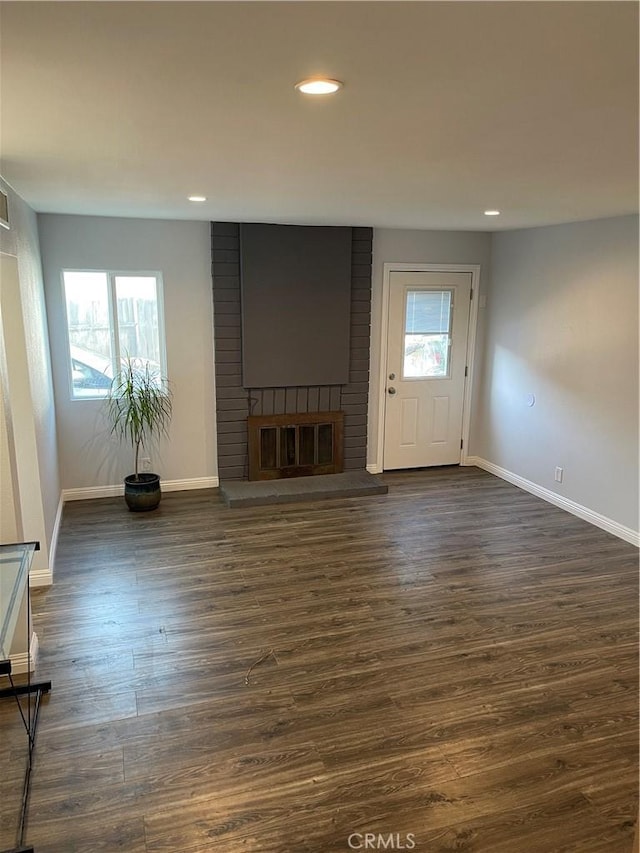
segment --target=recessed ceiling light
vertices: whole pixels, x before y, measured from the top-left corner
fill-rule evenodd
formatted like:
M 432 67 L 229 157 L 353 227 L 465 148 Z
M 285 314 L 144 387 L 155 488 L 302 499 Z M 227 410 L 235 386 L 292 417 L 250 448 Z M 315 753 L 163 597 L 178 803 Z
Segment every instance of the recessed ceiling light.
M 485 210 L 483 215 L 490 216 L 496 216 L 500 215 L 500 211 L 498 210 Z
M 202 202 L 206 201 L 206 197 L 202 196 L 193 195 L 188 197 L 188 200 L 192 202 Z
M 325 78 L 310 78 L 295 84 L 295 88 L 302 93 L 316 95 L 331 94 L 336 92 L 343 87 L 343 83 L 337 80 Z

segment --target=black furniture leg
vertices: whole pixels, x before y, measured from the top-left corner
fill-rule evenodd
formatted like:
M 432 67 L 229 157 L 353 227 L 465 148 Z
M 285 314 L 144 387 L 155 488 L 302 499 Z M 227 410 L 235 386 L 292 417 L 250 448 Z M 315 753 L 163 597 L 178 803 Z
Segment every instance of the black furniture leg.
M 20 707 L 20 711 L 24 726 L 27 732 L 29 741 L 28 754 L 24 777 L 18 838 L 18 846 L 1 852 L 0 853 L 34 853 L 34 849 L 31 845 L 24 846 L 23 842 L 25 833 L 34 753 L 37 722 L 42 695 L 49 692 L 51 688 L 51 681 L 40 681 L 17 686 L 12 683 L 10 687 L 0 689 L 0 698 L 14 697 Z M 30 711 L 26 720 L 19 701 L 19 696 L 29 696 L 29 702 L 34 697 L 33 711 Z M 11 678 L 10 666 L 6 673 Z M 0 662 L 0 668 L 5 662 Z

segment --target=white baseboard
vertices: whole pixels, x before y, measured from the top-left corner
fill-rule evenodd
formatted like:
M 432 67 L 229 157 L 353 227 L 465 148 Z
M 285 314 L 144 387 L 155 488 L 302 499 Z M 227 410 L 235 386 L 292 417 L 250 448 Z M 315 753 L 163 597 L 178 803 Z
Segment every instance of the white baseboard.
M 371 474 L 379 474 L 383 473 L 383 468 L 376 463 L 366 464 L 366 471 Z
M 124 483 L 118 485 L 85 487 L 66 489 L 62 490 L 62 498 L 65 503 L 78 500 L 87 500 L 106 497 L 122 496 L 124 493 Z
M 29 572 L 29 586 L 33 588 L 48 586 L 52 585 L 55 563 L 55 559 L 64 503 L 62 493 L 59 500 L 51 538 L 49 545 L 48 558 L 48 569 L 34 569 Z
M 211 477 L 193 478 L 189 479 L 166 481 L 161 482 L 162 489 L 167 492 L 173 491 L 194 490 L 211 488 L 215 488 L 219 487 L 219 479 L 216 475 Z
M 15 654 L 10 656 L 11 664 L 11 670 L 12 674 L 24 674 L 34 671 L 36 666 L 39 648 L 39 641 L 36 633 L 32 632 L 30 644 L 29 653 L 25 652 Z
M 55 555 L 57 548 L 59 533 L 62 520 L 64 501 L 62 493 L 61 494 L 59 500 L 50 546 L 50 563 L 52 572 L 55 564 Z
M 87 500 L 99 498 L 120 496 L 124 494 L 124 483 L 115 485 L 66 489 L 61 493 L 63 502 L 82 500 Z M 161 480 L 161 487 L 164 492 L 216 488 L 220 485 L 218 476 L 207 477 L 175 480 Z
M 584 506 L 507 470 L 480 457 L 469 456 L 465 461 L 465 465 L 474 465 L 586 521 L 638 547 L 640 546 L 640 533 Z
M 32 569 L 29 573 L 29 588 L 46 587 L 51 586 L 53 582 L 53 572 L 50 566 L 50 569 Z

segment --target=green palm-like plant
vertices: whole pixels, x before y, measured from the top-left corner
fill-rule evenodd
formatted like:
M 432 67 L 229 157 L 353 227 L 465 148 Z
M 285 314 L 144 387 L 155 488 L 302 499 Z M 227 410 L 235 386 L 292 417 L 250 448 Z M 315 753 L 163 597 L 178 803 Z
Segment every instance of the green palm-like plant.
M 167 435 L 172 412 L 172 395 L 166 378 L 162 378 L 150 370 L 148 361 L 142 365 L 138 359 L 126 358 L 119 373 L 112 382 L 107 401 L 107 416 L 111 424 L 111 433 L 116 435 L 123 441 L 130 443 L 134 451 L 134 479 L 139 482 L 139 459 L 140 449 L 156 436 Z

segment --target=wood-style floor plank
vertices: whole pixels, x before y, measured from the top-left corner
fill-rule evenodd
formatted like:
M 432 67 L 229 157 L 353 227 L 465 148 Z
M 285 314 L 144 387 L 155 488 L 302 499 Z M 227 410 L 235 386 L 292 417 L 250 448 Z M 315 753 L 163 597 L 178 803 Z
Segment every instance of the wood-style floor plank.
M 638 798 L 638 554 L 635 548 L 475 468 L 452 468 L 385 474 L 389 495 L 229 510 L 214 490 L 166 494 L 157 512 L 129 514 L 120 498 L 66 504 L 52 588 L 33 593 L 34 622 L 40 641 L 39 677 L 53 679 L 53 689 L 42 705 L 27 837 L 39 853 L 218 853 L 339 853 L 367 832 L 404 844 L 411 833 L 417 851 L 487 853 L 630 853 Z M 0 848 L 12 845 L 23 762 L 14 706 L 0 704 Z

